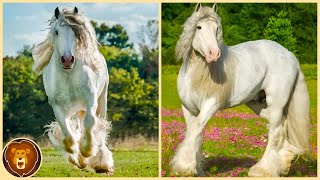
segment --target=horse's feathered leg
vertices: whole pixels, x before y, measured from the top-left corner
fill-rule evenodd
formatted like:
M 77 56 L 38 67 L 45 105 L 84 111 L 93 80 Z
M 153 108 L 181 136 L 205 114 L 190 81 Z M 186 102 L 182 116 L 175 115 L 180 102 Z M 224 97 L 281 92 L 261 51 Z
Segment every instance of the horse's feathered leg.
M 69 156 L 68 161 L 73 164 L 77 166 L 78 168 L 82 169 L 86 167 L 88 163 L 88 159 L 82 156 L 82 155 L 79 150 L 73 154 L 69 154 Z M 80 129 L 83 129 L 83 124 L 82 122 L 86 114 L 86 112 L 84 111 L 80 111 L 76 113 L 76 117 L 80 119 L 77 119 L 80 121 L 79 126 Z M 81 139 L 81 130 L 78 135 L 77 133 L 77 136 L 80 136 Z
M 202 132 L 207 122 L 210 118 L 219 108 L 216 104 L 212 103 L 215 100 L 208 100 L 209 103 L 205 104 L 204 105 L 197 117 L 193 116 L 183 105 L 182 107 L 187 126 L 184 139 L 178 147 L 175 155 L 170 163 L 171 169 L 171 173 L 175 175 L 184 176 L 196 175 L 203 176 L 204 174 L 201 166 L 202 154 Z
M 98 153 L 94 156 L 90 158 L 89 162 L 89 166 L 93 168 L 98 173 L 107 173 L 108 175 L 112 175 L 114 170 L 113 168 L 114 164 L 112 153 L 108 148 L 106 145 L 106 140 L 107 132 L 110 128 L 110 127 L 106 119 L 107 103 L 107 91 L 108 83 L 106 82 L 105 86 L 101 94 L 98 99 L 97 116 L 99 118 L 99 122 L 98 127 L 99 126 L 95 135 L 97 138 L 99 149 L 98 148 Z
M 93 130 L 94 132 L 95 125 L 98 120 L 96 116 L 97 106 L 97 97 L 96 93 L 94 93 L 88 102 L 87 108 L 86 115 L 83 121 L 84 128 L 83 131 L 83 135 L 80 141 L 80 150 L 81 154 L 85 157 L 88 157 L 96 155 L 98 146 L 94 134 Z
M 269 124 L 268 143 L 264 154 L 261 160 L 256 164 L 250 168 L 248 176 L 266 176 L 273 177 L 281 175 L 282 166 L 286 166 L 281 162 L 281 157 L 278 152 L 283 148 L 286 140 L 285 129 L 285 122 L 283 116 L 285 107 L 288 101 L 290 94 L 293 84 L 285 83 L 284 82 L 283 86 L 278 85 L 266 90 L 267 95 L 266 99 L 268 107 L 267 106 Z
M 70 129 L 69 120 L 66 113 L 58 106 L 53 105 L 53 110 L 61 129 L 62 135 L 62 141 L 64 145 L 65 150 L 69 153 L 73 154 L 77 149 L 75 146 L 75 141 L 71 132 L 73 131 Z

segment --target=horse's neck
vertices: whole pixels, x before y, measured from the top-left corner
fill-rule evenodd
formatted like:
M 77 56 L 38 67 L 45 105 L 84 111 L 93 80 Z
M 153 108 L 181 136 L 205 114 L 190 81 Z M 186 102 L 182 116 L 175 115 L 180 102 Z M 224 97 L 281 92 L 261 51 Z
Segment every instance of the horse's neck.
M 204 96 L 211 97 L 216 97 L 222 104 L 227 103 L 229 97 L 230 97 L 233 90 L 234 82 L 235 78 L 234 77 L 235 72 L 236 60 L 233 54 L 227 46 L 223 46 L 221 53 L 221 57 L 216 62 L 212 63 L 207 63 L 203 56 L 198 53 L 194 51 L 191 53 L 190 58 L 188 62 L 184 62 L 184 67 L 186 67 L 185 73 L 188 74 L 191 79 L 191 89 L 198 92 Z

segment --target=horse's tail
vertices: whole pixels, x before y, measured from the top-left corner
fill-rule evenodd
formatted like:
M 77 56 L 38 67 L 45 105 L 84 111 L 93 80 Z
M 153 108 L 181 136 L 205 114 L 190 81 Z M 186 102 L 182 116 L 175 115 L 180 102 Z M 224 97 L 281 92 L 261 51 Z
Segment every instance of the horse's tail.
M 285 130 L 288 142 L 295 147 L 294 154 L 299 155 L 306 153 L 309 149 L 309 127 L 310 123 L 309 112 L 310 107 L 309 102 L 309 97 L 306 82 L 303 74 L 301 70 L 299 70 L 298 76 L 294 87 L 288 103 L 288 110 L 286 123 Z

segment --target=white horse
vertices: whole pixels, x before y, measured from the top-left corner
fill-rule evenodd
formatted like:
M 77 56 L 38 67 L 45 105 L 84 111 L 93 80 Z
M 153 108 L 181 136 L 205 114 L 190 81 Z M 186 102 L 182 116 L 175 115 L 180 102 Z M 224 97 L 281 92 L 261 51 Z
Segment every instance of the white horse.
M 221 20 L 217 13 L 217 6 L 210 7 L 203 7 L 199 3 L 193 13 L 184 24 L 184 28 L 176 47 L 177 59 L 184 59 L 178 77 L 178 91 L 182 104 L 182 108 L 187 126 L 184 139 L 178 147 L 174 157 L 171 161 L 171 173 L 184 176 L 191 175 L 204 175 L 201 166 L 202 132 L 207 122 L 214 113 L 221 109 L 245 104 L 260 116 L 269 120 L 269 140 L 264 154 L 261 160 L 250 169 L 249 176 L 275 176 L 286 175 L 290 168 L 292 160 L 298 155 L 305 153 L 309 148 L 309 98 L 305 80 L 297 59 L 294 54 L 275 42 L 268 40 L 251 41 L 229 47 L 223 44 Z
M 67 153 L 69 162 L 76 165 L 80 168 L 84 168 L 87 164 L 97 172 L 111 174 L 113 173 L 113 161 L 112 154 L 106 145 L 106 141 L 107 131 L 110 125 L 106 120 L 107 102 L 107 93 L 109 78 L 106 62 L 104 58 L 98 50 L 98 45 L 95 32 L 88 19 L 78 12 L 76 7 L 73 9 L 64 9 L 61 13 L 57 7 L 55 13 L 50 22 L 50 31 L 45 41 L 34 48 L 32 53 L 34 61 L 33 70 L 40 75 L 43 71 L 43 81 L 46 93 L 48 97 L 49 103 L 52 107 L 58 123 L 52 123 L 48 131 L 49 138 L 56 147 L 62 147 Z

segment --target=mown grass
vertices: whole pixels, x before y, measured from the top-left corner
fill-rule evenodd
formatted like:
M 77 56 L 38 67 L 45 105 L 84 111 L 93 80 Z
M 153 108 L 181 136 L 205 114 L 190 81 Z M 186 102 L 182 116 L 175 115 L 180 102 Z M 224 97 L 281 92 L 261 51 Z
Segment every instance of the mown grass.
M 244 105 L 222 111 L 226 114 L 239 114 L 239 117 L 230 118 L 214 117 L 208 122 L 204 134 L 211 135 L 218 139 L 211 139 L 204 136 L 203 153 L 205 157 L 204 165 L 205 176 L 247 176 L 249 168 L 259 160 L 263 154 L 267 140 L 267 128 L 268 120 L 257 117 L 243 119 L 242 116 L 253 114 L 251 110 Z M 162 176 L 169 176 L 169 162 L 173 155 L 176 147 L 182 140 L 185 126 L 183 116 L 179 113 L 174 114 L 169 112 L 177 112 L 181 111 L 181 107 L 180 100 L 177 93 L 176 82 L 180 66 L 163 66 L 162 69 L 162 142 Z M 301 66 L 306 78 L 310 98 L 311 116 L 310 141 L 310 152 L 307 156 L 307 161 L 300 157 L 292 166 L 288 176 L 317 176 L 317 65 L 303 65 Z
M 158 167 L 158 151 L 125 151 L 117 150 L 113 152 L 115 167 L 115 174 L 111 177 L 157 177 L 159 172 Z M 101 174 L 95 173 L 93 169 L 87 168 L 81 170 L 68 163 L 66 158 L 58 151 L 52 148 L 41 148 L 42 152 L 43 158 L 42 164 L 39 170 L 34 176 L 37 177 L 107 177 L 106 174 Z

